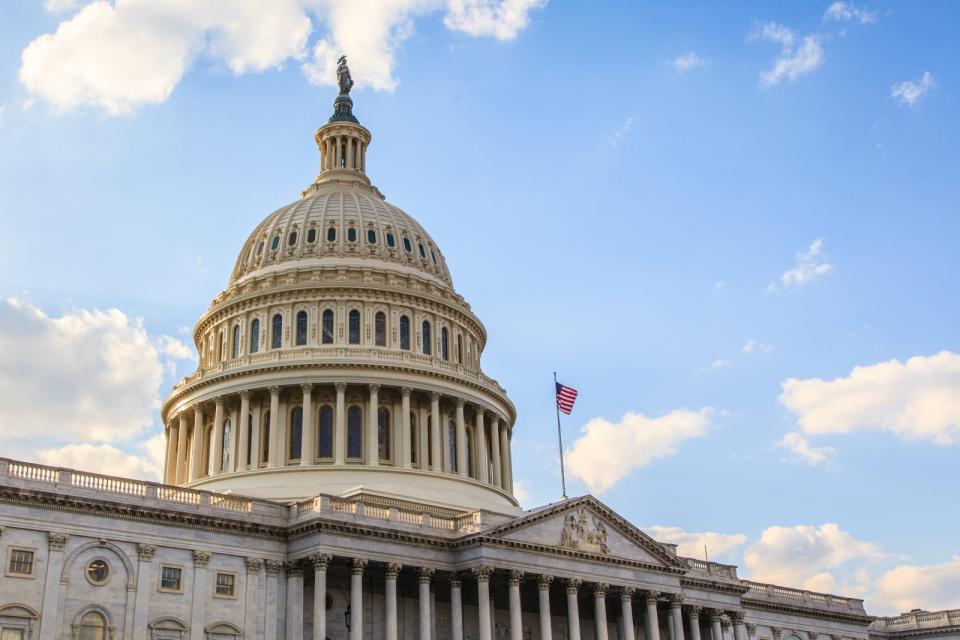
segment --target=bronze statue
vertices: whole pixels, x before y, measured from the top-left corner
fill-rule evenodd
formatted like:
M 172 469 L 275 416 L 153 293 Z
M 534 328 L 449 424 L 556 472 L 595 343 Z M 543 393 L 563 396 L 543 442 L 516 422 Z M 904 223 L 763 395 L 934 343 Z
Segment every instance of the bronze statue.
M 348 95 L 353 85 L 353 83 L 349 69 L 347 65 L 345 54 L 340 56 L 337 65 L 337 76 L 341 96 L 345 96 Z

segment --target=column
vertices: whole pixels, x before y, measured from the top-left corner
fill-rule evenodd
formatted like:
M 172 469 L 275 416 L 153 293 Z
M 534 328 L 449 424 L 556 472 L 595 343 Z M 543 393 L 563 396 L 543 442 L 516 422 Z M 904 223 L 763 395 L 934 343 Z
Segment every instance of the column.
M 332 558 L 329 554 L 317 554 L 312 557 L 314 572 L 314 590 L 313 613 L 313 638 L 317 638 L 325 640 L 327 636 L 326 631 L 327 614 L 326 613 L 327 569 Z
M 192 439 L 191 444 L 191 457 L 188 478 L 190 482 L 194 481 L 200 477 L 201 466 L 202 462 L 203 440 L 203 411 L 201 405 L 197 404 L 194 407 L 194 422 Z
M 667 640 L 675 640 L 675 627 L 673 614 L 672 610 L 668 606 L 666 613 Z
M 175 484 L 184 484 L 187 480 L 187 468 L 186 459 L 187 453 L 186 449 L 187 445 L 188 427 L 188 423 L 185 413 L 182 409 L 178 416 L 178 434 L 176 463 Z
M 489 580 L 493 572 L 493 568 L 488 566 L 476 566 L 472 570 L 477 579 L 478 587 L 478 626 L 479 640 L 491 640 L 492 634 L 490 621 Z
M 508 583 L 509 587 L 509 603 L 510 625 L 510 640 L 523 640 L 521 599 L 520 596 L 520 584 L 524 575 L 522 571 L 515 570 L 511 571 Z
M 477 442 L 477 455 L 478 479 L 483 482 L 489 482 L 489 476 L 486 437 L 484 423 L 484 410 L 480 407 L 476 407 L 476 414 L 475 431 Z
M 594 586 L 594 604 L 595 610 L 594 614 L 595 628 L 594 637 L 598 640 L 608 640 L 608 634 L 606 612 L 606 605 L 605 601 L 607 585 L 603 583 L 596 583 Z
M 401 390 L 401 410 L 400 423 L 401 427 L 400 442 L 400 451 L 402 451 L 402 466 L 407 469 L 411 468 L 412 464 L 411 436 L 410 432 L 411 428 L 410 419 L 410 397 L 413 389 L 404 386 Z
M 147 640 L 149 602 L 154 588 L 153 558 L 156 551 L 156 546 L 141 543 L 137 545 L 138 553 L 137 588 L 135 595 L 135 607 L 133 623 L 133 640 Z
M 211 447 L 209 469 L 210 471 L 209 476 L 216 476 L 221 474 L 223 466 L 223 455 L 224 427 L 223 423 L 224 415 L 224 402 L 222 397 L 215 398 L 215 410 L 213 430 L 214 430 L 214 437 Z
M 278 386 L 269 387 L 270 397 L 269 445 L 268 458 L 268 468 L 277 468 L 281 457 L 280 444 L 281 440 L 279 432 L 279 394 L 280 390 Z
M 166 448 L 163 481 L 166 484 L 175 484 L 176 456 L 177 434 L 177 428 L 170 424 L 165 431 L 166 439 Z
M 366 452 L 366 462 L 368 465 L 375 466 L 379 465 L 378 426 L 378 412 L 379 406 L 378 391 L 381 385 L 371 384 L 368 387 L 369 391 L 368 418 Z
M 730 613 L 733 621 L 734 639 L 737 640 L 748 640 L 747 630 L 745 624 L 745 617 L 743 611 L 737 611 Z
M 700 617 L 701 607 L 695 605 L 690 607 L 689 608 L 689 623 L 691 636 L 691 640 L 701 640 L 699 615 Z
M 60 585 L 60 576 L 63 566 L 63 551 L 69 539 L 69 534 L 48 532 L 48 557 L 43 588 L 43 598 L 39 621 L 40 625 L 39 634 L 40 640 L 53 640 L 56 636 L 62 615 L 59 611 L 58 604 Z
M 508 425 L 505 421 L 499 428 L 500 443 L 501 469 L 502 476 L 501 483 L 502 488 L 508 492 L 512 493 L 512 481 L 510 469 L 511 464 L 510 461 L 511 454 L 509 444 L 508 429 Z
M 430 429 L 431 447 L 433 456 L 430 462 L 430 468 L 436 472 L 442 472 L 442 466 L 443 452 L 441 443 L 440 424 L 439 393 L 433 392 L 431 395 L 431 410 Z
M 261 463 L 262 457 L 262 442 L 261 444 L 263 425 L 262 427 L 263 415 L 262 403 L 258 401 L 257 405 L 254 409 L 253 414 L 253 427 L 251 432 L 252 436 L 250 445 L 251 449 L 251 454 L 250 456 L 252 469 L 258 469 Z
M 352 562 L 351 575 L 351 588 L 349 605 L 351 612 L 351 628 L 349 634 L 349 640 L 362 640 L 363 636 L 363 597 L 362 584 L 363 572 L 368 560 L 358 558 L 354 558 Z
M 204 640 L 204 614 L 205 604 L 208 597 L 208 586 L 206 578 L 207 566 L 212 553 L 194 550 L 193 555 L 194 565 L 190 622 L 190 640 Z
M 335 384 L 336 394 L 335 427 L 334 449 L 335 453 L 335 465 L 341 465 L 345 463 L 346 440 L 345 394 L 346 384 L 342 383 Z
M 550 575 L 541 575 L 538 580 L 539 615 L 540 635 L 540 640 L 552 640 L 552 623 L 550 605 L 550 586 L 553 579 Z
M 646 614 L 645 617 L 645 630 L 646 640 L 659 640 L 659 625 L 657 611 L 657 600 L 659 593 L 655 591 L 648 591 L 645 595 Z
M 259 637 L 259 614 L 261 610 L 258 603 L 262 597 L 263 585 L 260 577 L 263 563 L 259 558 L 245 557 L 245 563 L 246 573 L 244 619 L 244 637 L 249 638 Z
M 454 573 L 450 577 L 451 623 L 451 640 L 464 640 L 462 598 L 462 584 L 458 574 Z
M 279 635 L 278 623 L 280 619 L 279 606 L 279 590 L 278 586 L 279 576 L 284 564 L 279 561 L 265 560 L 266 572 L 266 583 L 263 608 L 264 628 L 263 640 L 276 640 Z
M 242 470 L 247 468 L 247 458 L 250 444 L 249 439 L 249 419 L 250 415 L 249 406 L 249 392 L 245 390 L 240 393 L 241 400 L 239 420 L 237 422 L 237 427 L 238 431 L 234 437 L 238 439 L 237 455 L 235 462 L 235 470 Z
M 419 640 L 431 640 L 432 622 L 430 600 L 430 585 L 434 570 L 430 568 L 422 567 L 419 571 Z
M 721 618 L 723 611 L 719 609 L 710 609 L 711 631 L 711 640 L 723 640 L 721 622 Z
M 493 473 L 492 483 L 498 487 L 502 487 L 501 453 L 500 448 L 499 421 L 498 416 L 494 415 L 492 418 L 490 428 L 490 442 L 492 455 Z
M 632 599 L 635 589 L 631 587 L 622 587 L 620 590 L 621 612 L 623 631 L 623 640 L 634 640 L 635 637 L 632 604 Z
M 580 627 L 578 598 L 578 591 L 582 581 L 575 579 L 568 579 L 566 583 L 567 605 L 568 625 L 569 640 L 580 640 Z
M 387 563 L 385 573 L 385 620 L 386 640 L 397 640 L 398 636 L 397 597 L 397 578 L 402 565 L 398 563 Z M 326 635 L 318 635 L 315 633 L 314 638 L 325 640 Z
M 671 597 L 671 601 L 672 621 L 674 625 L 674 630 L 673 634 L 674 640 L 684 640 L 682 610 L 683 596 L 680 594 L 673 594 Z
M 299 562 L 287 562 L 286 567 L 287 576 L 286 597 L 286 631 L 285 640 L 303 640 L 303 569 Z
M 312 391 L 312 384 L 301 384 L 303 397 L 302 398 L 302 441 L 300 466 L 305 466 L 312 465 L 317 457 L 317 449 L 313 416 Z
M 466 430 L 464 418 L 464 401 L 458 398 L 456 401 L 456 438 L 457 472 L 462 477 L 468 477 L 469 471 L 467 458 L 466 435 Z

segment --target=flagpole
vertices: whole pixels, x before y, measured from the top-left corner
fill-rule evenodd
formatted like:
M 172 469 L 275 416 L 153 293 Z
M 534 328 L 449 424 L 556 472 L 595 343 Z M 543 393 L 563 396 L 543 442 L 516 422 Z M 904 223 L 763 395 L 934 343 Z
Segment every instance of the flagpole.
M 556 372 L 554 372 L 554 388 L 555 402 L 557 421 L 558 441 L 559 447 L 562 495 L 563 499 L 567 498 L 565 483 L 565 477 L 563 455 L 563 447 L 561 426 L 560 419 L 559 403 L 556 390 L 557 390 L 557 379 Z

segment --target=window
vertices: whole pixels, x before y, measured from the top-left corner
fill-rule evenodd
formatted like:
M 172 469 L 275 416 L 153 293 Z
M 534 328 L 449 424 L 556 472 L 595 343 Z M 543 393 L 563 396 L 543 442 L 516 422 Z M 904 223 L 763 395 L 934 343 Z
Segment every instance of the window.
M 386 240 L 388 247 L 393 248 L 396 246 L 395 237 L 393 233 L 388 231 L 385 235 L 386 235 Z
M 431 330 L 430 323 L 425 320 L 422 324 L 422 353 L 426 355 L 431 355 Z
M 410 440 L 411 462 L 414 466 L 419 466 L 419 453 L 418 440 L 419 432 L 416 415 L 414 412 L 410 412 Z
M 446 327 L 441 328 L 441 357 L 445 360 L 449 360 L 448 343 L 448 331 Z
M 252 462 L 252 454 L 253 432 L 253 415 L 248 413 L 247 430 L 247 437 L 246 442 L 248 443 L 246 455 L 245 465 L 250 466 Z
M 405 251 L 409 253 L 412 252 L 412 246 L 410 241 L 408 237 L 403 237 L 403 244 Z
M 352 243 L 357 241 L 357 230 L 351 226 L 347 231 L 347 240 Z
M 296 345 L 306 345 L 307 339 L 308 316 L 306 311 L 298 311 L 296 318 Z
M 430 252 L 433 264 L 436 265 L 437 265 L 437 260 L 436 255 L 433 249 L 431 248 Z
M 240 334 L 240 328 L 239 324 L 236 324 L 233 329 L 232 352 L 232 357 L 235 358 L 239 357 L 241 349 Z
M 363 412 L 361 407 L 354 405 L 348 408 L 347 417 L 347 457 L 353 459 L 361 459 L 362 457 Z
M 235 597 L 235 583 L 236 577 L 234 574 L 217 572 L 216 576 L 215 593 L 217 596 L 228 597 Z
M 76 628 L 77 630 L 75 637 L 79 640 L 107 640 L 107 629 L 106 621 L 103 615 L 97 612 L 92 611 L 84 614 Z
M 260 323 L 259 319 L 254 319 L 251 324 L 250 347 L 250 353 L 256 353 L 259 351 L 260 333 Z
M 418 242 L 418 248 L 421 258 L 426 258 L 426 254 L 424 246 L 422 243 Z
M 409 318 L 405 315 L 400 316 L 400 345 L 401 349 L 408 350 L 410 349 L 410 323 Z
M 337 238 L 337 232 L 336 227 L 330 226 L 327 231 L 327 242 L 335 242 Z
M 0 640 L 24 640 L 25 629 L 21 628 L 3 627 L 0 630 Z
M 367 240 L 368 244 L 376 244 L 377 240 L 377 232 L 373 229 L 368 229 L 367 234 Z
M 384 461 L 389 461 L 391 457 L 391 450 L 390 443 L 391 439 L 390 424 L 390 414 L 388 410 L 381 407 L 378 411 L 378 452 L 379 460 Z
M 225 358 L 224 339 L 224 335 L 222 331 L 219 331 L 217 339 L 217 358 L 221 361 Z
M 276 349 L 281 347 L 282 337 L 282 331 L 283 319 L 281 314 L 278 313 L 273 316 L 272 325 L 271 348 Z
M 22 576 L 27 576 L 32 575 L 34 556 L 33 550 L 17 549 L 11 549 L 8 567 L 8 574 Z
M 110 570 L 106 561 L 102 559 L 95 559 L 87 565 L 86 576 L 91 583 L 98 586 L 106 583 L 109 577 Z
M 457 453 L 456 430 L 456 426 L 454 420 L 450 419 L 448 423 L 448 432 L 450 471 L 453 472 L 457 472 Z
M 223 438 L 221 454 L 221 472 L 230 468 L 231 460 L 231 453 L 232 449 L 231 445 L 232 431 L 232 425 L 230 419 L 226 419 L 224 422 L 223 431 Z
M 463 362 L 462 344 L 462 340 L 461 335 L 457 334 L 456 339 L 456 351 L 457 363 L 462 364 Z
M 280 240 L 280 235 L 274 235 L 271 240 L 270 247 L 270 251 L 275 251 L 279 248 Z
M 386 346 L 386 315 L 382 312 L 377 312 L 375 316 L 375 344 L 378 346 Z
M 322 319 L 322 344 L 332 344 L 334 341 L 334 314 L 332 310 L 328 309 L 323 312 Z
M 296 231 L 291 231 L 288 236 L 288 246 L 292 247 L 296 245 L 298 235 Z
M 269 459 L 270 439 L 270 411 L 268 410 L 264 412 L 262 419 L 262 436 L 261 440 L 262 456 L 260 462 L 263 463 L 267 463 Z
M 161 570 L 160 585 L 160 590 L 165 591 L 181 592 L 182 588 L 182 569 L 177 567 L 163 566 Z
M 317 230 L 314 228 L 310 228 L 307 233 L 307 242 L 312 243 L 316 242 L 317 236 Z
M 351 310 L 349 314 L 349 344 L 360 344 L 360 312 L 357 310 Z
M 303 412 L 300 406 L 292 408 L 290 415 L 289 452 L 289 460 L 298 460 L 301 458 L 302 438 Z
M 318 458 L 333 458 L 333 452 L 334 409 L 331 406 L 327 405 L 320 407 L 319 416 Z
M 261 240 L 257 245 L 256 254 L 258 256 L 262 255 L 264 247 L 264 241 Z

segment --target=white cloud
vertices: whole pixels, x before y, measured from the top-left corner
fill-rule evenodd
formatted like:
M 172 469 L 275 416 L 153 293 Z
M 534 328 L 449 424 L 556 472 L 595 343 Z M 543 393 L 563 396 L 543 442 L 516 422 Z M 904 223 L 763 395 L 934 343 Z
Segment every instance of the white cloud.
M 749 39 L 759 40 L 777 43 L 781 46 L 781 52 L 770 70 L 763 72 L 760 76 L 763 83 L 769 85 L 775 85 L 785 78 L 792 81 L 818 68 L 824 62 L 824 52 L 818 36 L 814 35 L 807 35 L 801 38 L 790 28 L 776 23 L 767 23 L 748 35 Z
M 56 448 L 41 449 L 38 453 L 38 458 L 43 464 L 71 468 L 103 474 L 156 481 L 161 478 L 164 456 L 164 434 L 156 434 L 140 447 L 144 452 L 139 455 L 132 455 L 108 444 L 93 445 L 89 444 L 71 444 Z
M 902 362 L 896 359 L 868 366 L 856 366 L 848 376 L 831 380 L 790 378 L 782 383 L 781 403 L 795 414 L 801 431 L 808 436 L 850 433 L 856 431 L 877 431 L 893 433 L 904 439 L 925 439 L 941 445 L 955 444 L 960 436 L 960 354 L 945 351 L 932 356 L 917 356 Z
M 787 434 L 779 441 L 778 446 L 789 450 L 804 461 L 812 466 L 816 466 L 829 460 L 834 453 L 834 448 L 825 446 L 819 447 L 812 446 L 807 438 L 797 432 L 792 432 Z
M 709 65 L 709 60 L 700 56 L 694 52 L 689 52 L 674 59 L 672 64 L 679 73 L 684 73 L 693 69 Z
M 632 129 L 634 118 L 631 116 L 626 119 L 623 124 L 611 133 L 608 137 L 607 141 L 609 145 L 613 147 L 617 146 L 622 139 L 626 136 L 628 132 Z
M 688 532 L 678 527 L 670 527 L 655 525 L 644 529 L 647 533 L 657 541 L 677 544 L 677 554 L 681 556 L 700 559 L 704 558 L 704 546 L 708 551 L 709 558 L 713 560 L 738 548 L 747 542 L 746 534 L 725 534 L 714 532 Z
M 545 0 L 451 0 L 445 5 L 443 0 L 257 0 L 239 3 L 234 0 L 95 0 L 61 21 L 56 30 L 33 39 L 23 52 L 19 78 L 32 96 L 41 96 L 60 111 L 91 105 L 114 115 L 129 113 L 143 105 L 165 102 L 191 65 L 200 58 L 228 67 L 235 75 L 277 68 L 291 60 L 303 61 L 303 69 L 310 82 L 335 85 L 335 60 L 343 51 L 348 54 L 356 86 L 391 91 L 397 84 L 393 69 L 399 45 L 413 33 L 414 18 L 446 8 L 446 26 L 473 36 L 488 36 L 503 40 L 513 39 L 527 24 L 530 12 L 545 5 Z M 49 9 L 59 11 L 78 6 L 70 0 L 47 0 Z M 311 48 L 307 44 L 316 22 L 324 32 Z
M 956 556 L 946 563 L 931 565 L 902 565 L 884 573 L 877 582 L 877 601 L 886 606 L 893 612 L 901 612 L 922 607 L 928 610 L 946 609 L 960 607 L 960 556 Z
M 62 13 L 73 10 L 85 2 L 85 0 L 43 0 L 43 5 L 45 10 L 51 13 Z
M 763 531 L 759 540 L 749 546 L 744 555 L 745 566 L 752 580 L 823 592 L 835 592 L 839 589 L 854 594 L 862 593 L 863 585 L 839 585 L 846 572 L 852 563 L 861 563 L 882 559 L 884 555 L 878 546 L 855 538 L 831 522 L 818 527 L 803 525 L 790 527 L 772 526 Z
M 834 2 L 829 6 L 824 15 L 824 20 L 842 22 L 857 21 L 863 24 L 873 23 L 876 19 L 876 13 L 856 7 L 853 2 L 846 2 L 839 0 Z
M 766 343 L 754 338 L 752 338 L 745 341 L 740 350 L 742 354 L 765 353 L 769 353 L 773 351 L 774 347 L 772 344 Z
M 924 71 L 919 81 L 905 81 L 894 84 L 891 88 L 891 97 L 895 98 L 902 104 L 913 106 L 917 104 L 919 100 L 935 86 L 935 80 L 932 74 L 928 71 Z
M 567 465 L 571 473 L 585 483 L 591 491 L 601 493 L 614 485 L 634 469 L 646 466 L 655 459 L 675 454 L 679 445 L 685 440 L 704 436 L 709 426 L 712 409 L 704 408 L 697 411 L 682 409 L 654 418 L 631 412 L 626 413 L 619 422 L 614 423 L 598 417 L 591 420 L 582 428 L 582 434 L 567 452 Z
M 824 239 L 818 238 L 812 242 L 806 250 L 796 254 L 796 264 L 781 275 L 779 279 L 779 286 L 785 289 L 796 288 L 806 285 L 831 271 L 834 267 L 829 263 L 823 249 Z M 778 289 L 778 283 L 771 283 L 768 288 L 772 293 Z
M 12 298 L 0 302 L 0 411 L 0 438 L 27 439 L 45 437 L 85 441 L 114 441 L 135 435 L 153 423 L 159 402 L 159 393 L 166 358 L 180 356 L 168 346 L 163 354 L 138 319 L 129 317 L 115 308 L 105 312 L 80 310 L 54 318 L 27 302 Z

